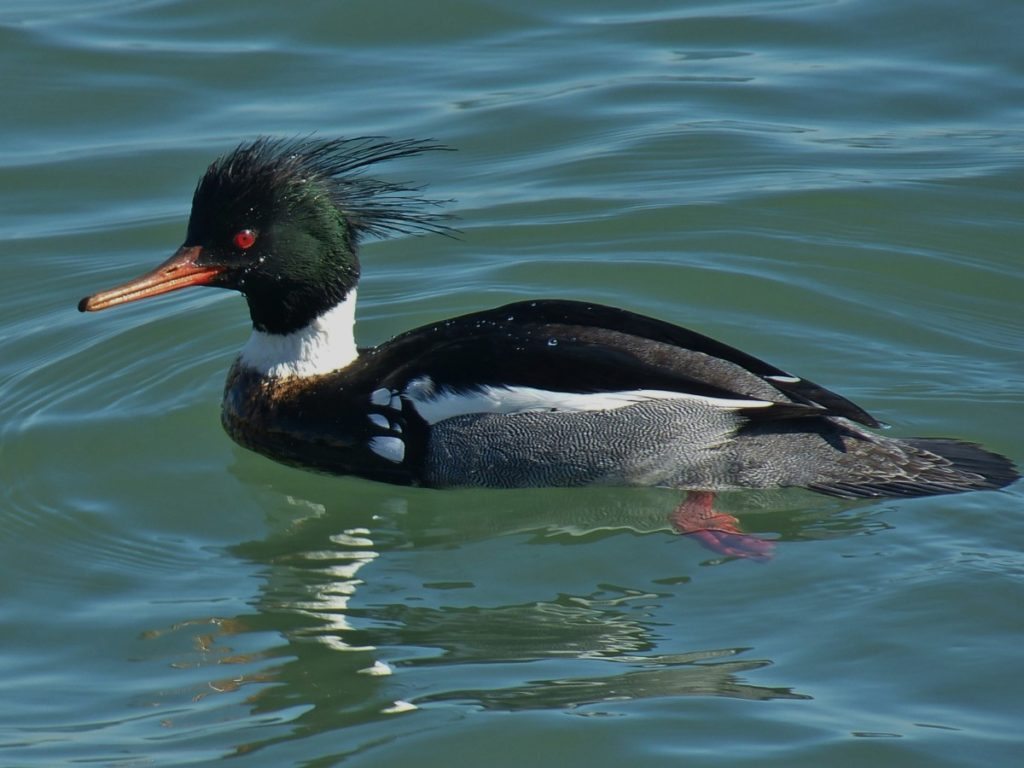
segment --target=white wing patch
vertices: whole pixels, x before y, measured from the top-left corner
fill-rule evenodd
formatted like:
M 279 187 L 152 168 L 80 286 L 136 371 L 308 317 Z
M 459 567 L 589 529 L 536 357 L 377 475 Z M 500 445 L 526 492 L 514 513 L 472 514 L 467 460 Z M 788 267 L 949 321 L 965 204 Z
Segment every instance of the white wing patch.
M 787 375 L 767 375 L 763 377 L 767 380 L 782 383 L 787 383 L 794 384 L 800 382 L 801 378 Z
M 769 407 L 775 404 L 769 401 L 705 397 L 672 391 L 642 389 L 614 392 L 584 393 L 561 392 L 521 386 L 487 386 L 461 392 L 442 387 L 438 388 L 429 377 L 421 377 L 410 382 L 404 393 L 421 417 L 431 425 L 459 415 L 486 413 L 565 412 L 612 410 L 651 400 L 686 400 L 697 401 L 709 406 L 727 409 Z
M 386 430 L 392 429 L 391 423 L 387 417 L 382 414 L 376 413 L 372 413 L 368 415 L 369 421 L 376 426 Z
M 368 444 L 370 449 L 376 454 L 389 461 L 396 463 L 400 463 L 404 460 L 405 454 L 405 446 L 403 441 L 400 437 L 378 436 L 370 439 Z
M 390 432 L 392 435 L 384 435 L 371 438 L 368 444 L 373 451 L 384 458 L 399 463 L 404 459 L 404 444 L 399 436 L 404 432 L 401 421 L 403 401 L 398 393 L 385 387 L 373 391 L 370 395 L 369 400 L 372 405 L 385 410 L 385 413 L 371 412 L 367 414 L 368 421 L 376 428 Z

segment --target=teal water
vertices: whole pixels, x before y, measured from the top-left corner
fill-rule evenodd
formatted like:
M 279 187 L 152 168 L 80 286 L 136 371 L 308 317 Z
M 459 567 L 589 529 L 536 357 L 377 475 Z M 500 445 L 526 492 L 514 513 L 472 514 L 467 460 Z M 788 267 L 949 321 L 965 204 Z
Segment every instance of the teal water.
M 723 561 L 671 531 L 666 519 L 678 496 L 662 489 L 438 493 L 309 474 L 276 465 L 234 446 L 218 426 L 221 380 L 248 331 L 244 304 L 236 296 L 198 290 L 90 317 L 75 311 L 78 298 L 155 266 L 181 242 L 193 183 L 214 156 L 256 134 L 429 136 L 455 148 L 387 168 L 393 178 L 427 183 L 457 217 L 462 239 L 405 238 L 366 247 L 358 336 L 373 344 L 416 324 L 529 296 L 601 300 L 696 328 L 844 393 L 892 425 L 891 435 L 948 435 L 979 441 L 1024 463 L 1024 46 L 1024 7 L 1018 1 L 676 2 L 257 2 L 13 0 L 0 6 L 4 117 L 0 122 L 0 340 L 0 766 L 207 764 L 231 756 L 235 765 L 741 766 L 1011 766 L 1024 754 L 1021 636 L 1024 626 L 1024 484 L 1001 492 L 852 504 L 803 492 L 731 494 L 721 501 L 751 531 L 780 540 L 770 563 Z

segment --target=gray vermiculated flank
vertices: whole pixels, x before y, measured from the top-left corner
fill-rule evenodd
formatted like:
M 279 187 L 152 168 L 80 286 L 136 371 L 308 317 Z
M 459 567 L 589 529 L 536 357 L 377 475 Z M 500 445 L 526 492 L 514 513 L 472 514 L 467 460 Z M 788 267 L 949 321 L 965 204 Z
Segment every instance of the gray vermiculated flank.
M 901 441 L 872 434 L 844 419 L 827 417 L 748 424 L 740 413 L 691 400 L 649 401 L 607 411 L 464 415 L 440 422 L 432 428 L 426 456 L 426 482 L 435 487 L 475 486 L 522 487 L 593 485 L 665 486 L 686 489 L 723 490 L 746 488 L 809 487 L 838 496 L 923 495 L 994 486 L 970 467 L 957 466 L 932 447 L 949 441 Z M 990 454 L 963 443 L 963 451 L 974 452 L 988 464 Z
M 612 410 L 567 413 L 537 412 L 467 415 L 439 422 L 432 429 L 427 451 L 428 483 L 437 486 L 537 487 L 599 484 L 614 485 L 672 485 L 714 482 L 717 486 L 723 479 L 715 478 L 718 455 L 725 441 L 743 421 L 735 412 L 687 400 L 648 401 Z

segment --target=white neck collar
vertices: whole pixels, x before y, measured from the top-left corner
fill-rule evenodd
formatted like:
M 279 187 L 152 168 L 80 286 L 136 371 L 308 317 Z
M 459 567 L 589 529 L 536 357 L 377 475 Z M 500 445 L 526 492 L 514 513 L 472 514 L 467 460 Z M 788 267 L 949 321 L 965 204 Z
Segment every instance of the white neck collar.
M 298 331 L 283 335 L 267 333 L 254 329 L 239 356 L 240 363 L 266 376 L 277 377 L 307 377 L 326 373 L 346 367 L 358 357 L 354 334 L 356 291 L 353 287 L 341 302 Z

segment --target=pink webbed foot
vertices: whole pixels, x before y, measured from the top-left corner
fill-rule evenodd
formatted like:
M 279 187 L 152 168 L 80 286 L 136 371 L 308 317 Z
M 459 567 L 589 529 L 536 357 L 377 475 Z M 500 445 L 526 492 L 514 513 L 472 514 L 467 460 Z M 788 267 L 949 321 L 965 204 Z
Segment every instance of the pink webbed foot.
M 671 525 L 681 534 L 691 536 L 707 549 L 724 556 L 764 561 L 771 558 L 774 548 L 774 542 L 743 533 L 736 518 L 729 514 L 716 512 L 713 508 L 714 493 L 702 491 L 690 491 L 684 500 L 670 516 Z

